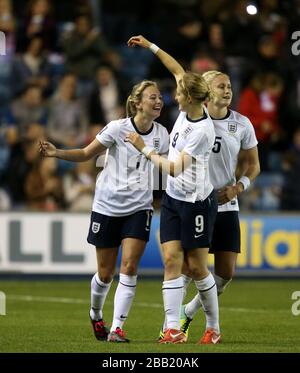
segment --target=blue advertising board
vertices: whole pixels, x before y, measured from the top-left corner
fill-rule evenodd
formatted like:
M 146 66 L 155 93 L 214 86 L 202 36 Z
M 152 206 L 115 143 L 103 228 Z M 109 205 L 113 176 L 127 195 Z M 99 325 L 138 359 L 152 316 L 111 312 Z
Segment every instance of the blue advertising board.
M 289 275 L 300 275 L 300 216 L 296 215 L 278 215 L 274 216 L 262 215 L 240 215 L 241 235 L 241 252 L 238 256 L 237 265 L 237 273 L 243 275 L 251 274 L 268 275 L 284 274 Z M 154 214 L 153 218 L 150 239 L 140 265 L 141 270 L 156 272 L 162 272 L 163 267 L 160 247 L 159 242 L 159 215 Z M 209 265 L 213 267 L 213 255 L 209 255 Z

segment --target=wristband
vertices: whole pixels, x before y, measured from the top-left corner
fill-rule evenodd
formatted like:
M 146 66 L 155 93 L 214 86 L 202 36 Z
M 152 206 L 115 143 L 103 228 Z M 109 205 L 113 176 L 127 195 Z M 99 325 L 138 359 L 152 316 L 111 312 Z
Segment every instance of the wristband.
M 243 185 L 244 189 L 244 191 L 249 187 L 251 182 L 250 183 L 250 179 L 246 176 L 242 176 L 238 181 L 239 182 Z
M 145 146 L 141 151 L 146 157 L 147 158 L 149 157 L 147 156 L 151 155 L 149 154 L 155 150 L 149 146 Z
M 153 42 L 149 47 L 149 48 L 155 55 L 157 53 L 160 48 L 155 44 Z

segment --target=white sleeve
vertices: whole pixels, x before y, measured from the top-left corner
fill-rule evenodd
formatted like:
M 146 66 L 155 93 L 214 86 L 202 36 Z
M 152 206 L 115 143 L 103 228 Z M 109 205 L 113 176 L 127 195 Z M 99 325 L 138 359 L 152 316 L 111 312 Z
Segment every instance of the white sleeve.
M 197 131 L 193 131 L 188 137 L 186 146 L 183 150 L 194 158 L 200 154 L 202 154 L 206 152 L 208 143 L 206 134 L 202 132 Z
M 255 147 L 258 143 L 255 133 L 254 127 L 253 126 L 249 119 L 248 119 L 246 123 L 247 125 L 244 132 L 244 135 L 241 141 L 241 147 L 243 150 L 247 150 Z
M 109 148 L 115 143 L 118 136 L 119 136 L 120 126 L 118 122 L 117 121 L 113 121 L 109 123 L 97 134 L 96 139 L 102 144 L 106 147 Z

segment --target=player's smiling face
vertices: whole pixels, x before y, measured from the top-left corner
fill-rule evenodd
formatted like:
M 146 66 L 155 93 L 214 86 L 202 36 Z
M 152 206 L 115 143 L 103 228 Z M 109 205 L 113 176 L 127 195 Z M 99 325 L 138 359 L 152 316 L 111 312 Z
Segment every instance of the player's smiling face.
M 156 118 L 160 116 L 161 110 L 163 106 L 163 103 L 162 96 L 159 90 L 154 86 L 148 86 L 143 92 L 142 96 L 142 100 L 139 105 L 143 112 L 154 118 Z
M 229 106 L 231 102 L 232 98 L 232 90 L 230 81 L 227 75 L 218 75 L 211 83 L 212 97 L 212 101 L 216 106 L 225 107 Z

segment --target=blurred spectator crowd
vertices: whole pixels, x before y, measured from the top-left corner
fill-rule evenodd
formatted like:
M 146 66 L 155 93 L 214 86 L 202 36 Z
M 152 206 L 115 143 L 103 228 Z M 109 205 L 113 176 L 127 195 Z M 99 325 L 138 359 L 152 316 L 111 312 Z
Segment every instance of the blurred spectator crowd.
M 247 0 L 153 0 L 149 3 L 137 0 L 126 2 L 122 0 L 31 0 L 0 0 L 0 30 L 6 35 L 6 55 L 0 55 L 0 210 L 89 211 L 91 207 L 95 181 L 99 170 L 94 161 L 77 164 L 40 157 L 37 150 L 39 140 L 47 139 L 60 147 L 69 148 L 86 146 L 109 121 L 125 116 L 125 102 L 133 85 L 145 78 L 159 81 L 165 105 L 159 121 L 170 131 L 178 113 L 174 95 L 174 82 L 169 73 L 150 51 L 140 48 L 128 48 L 126 42 L 130 36 L 142 34 L 173 55 L 186 69 L 201 73 L 212 69 L 227 72 L 231 78 L 234 96 L 232 107 L 249 117 L 256 130 L 262 172 L 250 190 L 241 197 L 241 210 L 259 211 L 300 210 L 300 57 L 292 54 L 292 33 L 300 29 L 300 0 L 255 0 L 258 10 L 257 15 L 249 15 L 246 10 Z

